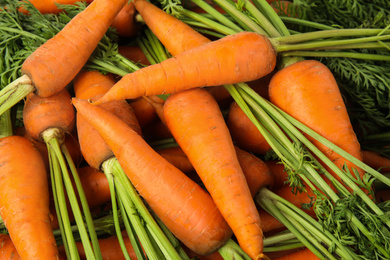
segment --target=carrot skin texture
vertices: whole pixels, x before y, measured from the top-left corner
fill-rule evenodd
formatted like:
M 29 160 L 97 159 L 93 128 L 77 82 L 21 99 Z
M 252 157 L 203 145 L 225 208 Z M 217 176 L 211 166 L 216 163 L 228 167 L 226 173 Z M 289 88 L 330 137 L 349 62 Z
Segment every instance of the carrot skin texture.
M 47 41 L 29 56 L 24 62 L 21 69 L 22 73 L 28 75 L 32 81 L 36 90 L 36 94 L 43 97 L 47 97 L 52 95 L 63 89 L 71 82 L 87 61 L 97 45 L 122 7 L 126 4 L 127 0 L 95 0 L 82 12 L 77 15 L 56 35 Z
M 46 169 L 40 153 L 36 150 L 31 142 L 24 137 L 16 136 L 10 136 L 0 139 L 0 213 L 2 218 L 21 259 L 56 259 L 59 255 L 50 222 L 49 199 L 49 190 Z
M 227 36 L 219 40 L 203 44 L 197 47 L 178 54 L 174 57 L 153 65 L 141 69 L 126 75 L 120 80 L 100 99 L 93 104 L 98 104 L 120 99 L 132 99 L 142 96 L 146 96 L 164 94 L 169 94 L 192 88 L 236 83 L 254 80 L 266 75 L 274 70 L 276 63 L 276 54 L 269 40 L 265 37 L 256 33 L 250 32 L 242 32 L 236 34 Z M 245 56 L 243 50 L 248 50 Z
M 194 251 L 201 254 L 210 254 L 224 244 L 233 235 L 231 230 L 208 193 L 179 170 L 163 158 L 144 141 L 142 137 L 116 116 L 101 107 L 92 105 L 85 100 L 73 98 L 73 103 L 77 110 L 100 134 L 112 150 L 127 175 L 135 187 L 148 204 L 177 238 Z
M 314 60 L 304 60 L 289 66 L 277 72 L 271 80 L 269 87 L 269 93 L 271 102 L 319 134 L 360 160 L 362 160 L 360 145 L 354 132 L 344 103 L 337 84 L 332 73 L 326 66 L 319 62 Z M 357 167 L 347 161 L 342 157 L 312 138 L 308 136 L 306 137 L 341 169 L 345 162 L 349 169 Z M 364 171 L 357 169 L 361 178 L 364 174 Z M 334 177 L 340 181 L 339 175 Z M 330 169 L 327 170 L 332 173 Z
M 66 88 L 49 97 L 41 97 L 31 92 L 27 97 L 23 110 L 23 120 L 27 133 L 33 138 L 38 141 L 43 142 L 42 133 L 47 129 L 56 127 L 64 132 L 71 132 L 75 126 L 75 113 L 71 103 L 71 97 Z
M 238 161 L 233 143 L 221 112 L 217 103 L 210 93 L 201 88 L 197 88 L 177 93 L 169 96 L 164 105 L 164 114 L 167 125 L 178 144 L 182 148 L 218 207 L 236 236 L 241 247 L 252 259 L 258 259 L 262 257 L 263 241 L 263 236 L 260 219 L 244 174 Z M 186 95 L 186 91 L 191 92 L 191 96 Z
M 76 124 L 81 151 L 85 160 L 89 166 L 99 170 L 102 164 L 105 160 L 114 156 L 113 152 L 107 145 L 98 132 L 82 117 L 77 114 L 76 116 L 77 120 Z M 97 99 L 106 93 L 115 83 L 115 81 L 112 75 L 104 75 L 96 71 L 84 71 L 79 73 L 74 80 L 74 89 L 76 97 L 84 99 L 89 99 L 93 100 Z M 101 105 L 106 109 L 114 113 L 135 130 L 138 134 L 142 134 L 138 121 L 131 106 L 124 100 L 120 100 L 107 103 Z

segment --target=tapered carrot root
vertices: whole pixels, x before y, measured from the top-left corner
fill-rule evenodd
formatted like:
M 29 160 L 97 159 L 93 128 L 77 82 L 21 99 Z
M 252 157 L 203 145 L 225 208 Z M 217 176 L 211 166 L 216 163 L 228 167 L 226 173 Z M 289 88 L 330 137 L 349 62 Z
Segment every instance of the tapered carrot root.
M 163 62 L 146 67 L 126 75 L 119 81 L 100 99 L 93 104 L 99 104 L 113 100 L 126 99 L 132 99 L 142 96 L 165 94 L 173 93 L 192 88 L 207 86 L 216 86 L 226 84 L 230 84 L 254 80 L 266 75 L 275 69 L 276 62 L 276 54 L 269 40 L 265 37 L 259 34 L 250 32 L 244 32 L 227 36 L 217 41 L 206 43 L 200 46 L 181 53 L 172 58 L 163 61 Z M 243 50 L 248 51 L 249 55 L 243 55 Z
M 337 84 L 333 75 L 327 67 L 318 61 L 312 60 L 305 60 L 286 67 L 275 74 L 271 80 L 269 87 L 270 100 L 277 106 L 330 141 L 360 160 L 362 160 L 360 145 L 354 132 L 344 103 Z M 347 161 L 342 157 L 310 136 L 306 137 L 311 141 L 329 158 L 341 169 L 345 162 L 349 169 L 357 167 Z M 364 171 L 357 169 L 361 178 L 364 174 Z M 334 177 L 340 181 L 340 177 L 334 174 Z
M 114 156 L 113 152 L 107 145 L 98 132 L 91 125 L 86 122 L 84 118 L 77 115 L 77 125 L 78 135 L 82 154 L 88 164 L 96 169 L 100 169 L 101 165 L 105 160 Z M 74 91 L 77 98 L 96 100 L 107 92 L 115 83 L 113 76 L 109 75 L 104 75 L 96 71 L 83 71 L 74 79 Z M 141 129 L 137 119 L 131 106 L 124 100 L 120 100 L 103 104 L 101 105 L 118 116 L 139 134 L 141 134 Z
M 12 241 L 9 235 L 7 234 L 0 234 L 0 259 L 8 260 L 6 259 L 13 260 L 19 260 L 20 258 Z
M 143 51 L 138 45 L 119 45 L 118 48 L 118 53 L 122 55 L 130 60 L 135 62 L 138 63 L 138 62 L 144 65 L 150 65 L 150 63 Z
M 24 137 L 16 136 L 11 136 L 0 139 L 0 214 L 9 232 L 10 236 L 21 259 L 55 259 L 59 256 L 50 222 L 49 199 L 49 193 L 46 169 L 40 153 L 36 150 L 31 142 Z
M 24 61 L 21 69 L 22 73 L 27 75 L 32 81 L 37 95 L 44 97 L 50 96 L 65 88 L 73 79 L 82 68 L 109 27 L 115 17 L 128 0 L 95 0 L 82 12 L 77 15 L 56 35 L 41 46 Z
M 363 162 L 365 163 L 376 170 L 378 170 L 382 172 L 390 172 L 390 158 L 385 157 L 376 152 L 368 150 L 362 150 Z
M 308 249 L 306 247 L 305 249 L 298 251 L 290 253 L 280 257 L 274 258 L 276 260 L 303 260 L 301 259 L 308 260 L 319 260 L 320 258 L 318 257 Z
M 242 249 L 253 259 L 259 259 L 263 257 L 262 251 L 263 247 L 263 234 L 261 228 L 261 222 L 244 174 L 239 164 L 233 143 L 219 107 L 216 101 L 206 90 L 198 88 L 177 93 L 169 96 L 164 105 L 164 115 L 167 125 L 178 144 L 184 151 L 223 215 L 233 231 Z M 187 91 L 192 95 L 187 95 Z
M 267 141 L 257 128 L 246 115 L 236 102 L 232 102 L 229 108 L 229 112 L 227 118 L 227 124 L 232 137 L 236 145 L 241 148 L 247 151 L 262 155 L 266 154 L 271 148 Z
M 73 103 L 80 115 L 98 131 L 107 144 L 111 148 L 122 167 L 134 186 L 152 209 L 179 240 L 194 251 L 203 254 L 209 254 L 215 251 L 229 239 L 232 233 L 210 196 L 202 188 L 192 181 L 179 170 L 165 160 L 146 143 L 143 138 L 117 117 L 100 106 L 94 106 L 84 100 L 74 98 Z

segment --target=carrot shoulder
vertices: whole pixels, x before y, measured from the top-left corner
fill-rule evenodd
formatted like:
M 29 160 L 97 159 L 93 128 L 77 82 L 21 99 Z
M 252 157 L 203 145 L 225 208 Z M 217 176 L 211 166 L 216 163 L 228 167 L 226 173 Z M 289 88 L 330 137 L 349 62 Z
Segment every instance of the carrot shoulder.
M 35 148 L 31 142 L 24 137 L 16 136 L 11 136 L 0 139 L 0 213 L 3 220 L 18 253 L 22 259 L 57 259 L 59 255 L 50 222 L 49 199 L 49 190 L 46 169 L 40 153 Z
M 142 137 L 116 116 L 99 106 L 93 106 L 85 100 L 73 98 L 73 103 L 80 115 L 98 131 L 111 149 L 134 186 L 152 209 L 173 233 L 180 240 L 192 250 L 201 254 L 210 254 L 224 244 L 231 236 L 231 230 L 208 193 L 179 170 L 165 160 L 146 143 Z
M 141 69 L 126 75 L 111 88 L 101 99 L 97 100 L 94 104 L 98 104 L 120 99 L 132 99 L 143 96 L 175 93 L 187 89 L 208 86 L 216 86 L 226 84 L 230 84 L 254 80 L 266 75 L 275 69 L 276 62 L 276 54 L 273 47 L 267 38 L 259 34 L 251 32 L 242 32 L 236 34 L 227 36 L 216 41 L 203 44 L 197 47 L 178 54 L 174 57 L 161 62 Z
M 205 89 L 199 88 L 177 93 L 169 96 L 164 105 L 164 115 L 167 125 L 178 144 L 186 154 L 213 199 L 234 233 L 242 249 L 253 259 L 259 259 L 263 257 L 263 234 L 261 228 L 261 221 L 244 174 L 238 160 L 234 146 L 222 114 L 216 101 Z M 191 96 L 185 93 L 191 91 Z
M 28 57 L 24 62 L 21 69 L 22 73 L 29 76 L 36 90 L 36 94 L 43 97 L 50 96 L 64 88 L 70 83 L 87 61 L 97 45 L 111 24 L 117 14 L 128 0 L 95 0 L 83 11 L 77 15 L 56 35 L 43 44 Z

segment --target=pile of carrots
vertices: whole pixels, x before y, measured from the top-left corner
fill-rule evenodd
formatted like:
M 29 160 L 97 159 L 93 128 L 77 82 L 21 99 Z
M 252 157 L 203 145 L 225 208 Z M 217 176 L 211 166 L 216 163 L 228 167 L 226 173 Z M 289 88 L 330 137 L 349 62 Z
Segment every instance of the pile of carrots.
M 245 31 L 214 39 L 209 38 L 147 0 L 93 0 L 55 36 L 46 42 L 24 61 L 21 67 L 21 77 L 11 84 L 20 88 L 23 101 L 23 124 L 14 134 L 0 138 L 0 215 L 5 227 L 1 236 L 0 259 L 162 259 L 240 259 L 304 259 L 321 259 L 316 251 L 294 237 L 295 247 L 267 251 L 268 239 L 290 229 L 259 202 L 269 190 L 293 204 L 314 219 L 321 218 L 314 211 L 313 202 L 323 188 L 330 194 L 354 192 L 355 188 L 336 173 L 341 169 L 350 169 L 352 179 L 364 180 L 366 171 L 356 164 L 356 160 L 363 162 L 382 175 L 390 171 L 390 159 L 370 151 L 361 150 L 341 93 L 330 70 L 318 61 L 300 58 L 282 68 L 278 67 L 281 58 L 274 42 L 268 37 L 256 32 Z M 330 179 L 308 181 L 304 192 L 295 194 L 290 186 L 295 176 L 291 168 L 300 166 L 280 163 L 292 161 L 282 152 L 278 153 L 279 142 L 292 143 L 290 139 L 282 136 L 276 141 L 259 128 L 236 97 L 234 84 L 244 83 L 267 104 L 287 114 L 355 158 L 349 159 L 312 137 L 309 132 L 303 134 L 318 151 L 318 161 L 332 160 L 334 167 L 322 164 Z M 149 29 L 168 53 L 167 59 L 152 62 L 139 45 L 120 46 L 119 52 L 135 64 L 141 64 L 138 70 L 125 75 L 105 74 L 95 70 L 86 70 L 84 66 L 109 27 L 115 27 L 122 41 L 128 41 Z M 100 233 L 95 216 L 119 211 L 124 216 L 122 225 L 114 222 L 114 231 Z M 54 1 L 29 1 L 43 13 L 57 14 L 61 11 Z M 372 193 L 369 187 L 363 187 L 361 196 L 369 195 L 377 203 L 388 200 L 388 191 Z M 144 227 L 151 238 L 140 236 L 141 220 L 132 227 L 126 222 L 139 214 L 145 221 Z M 141 199 L 133 212 L 127 201 L 132 186 Z M 178 242 L 176 246 L 170 239 L 158 238 L 160 229 L 168 228 Z M 292 147 L 286 145 L 284 149 L 295 158 Z M 261 115 L 261 111 L 250 104 L 253 114 Z M 163 140 L 170 140 L 170 148 L 159 144 Z M 67 232 L 76 228 L 81 238 Z M 68 0 L 60 3 L 73 5 L 76 1 Z M 281 129 L 292 139 L 289 129 Z M 21 5 L 20 12 L 29 13 L 25 8 Z M 57 236 L 54 230 L 61 230 Z

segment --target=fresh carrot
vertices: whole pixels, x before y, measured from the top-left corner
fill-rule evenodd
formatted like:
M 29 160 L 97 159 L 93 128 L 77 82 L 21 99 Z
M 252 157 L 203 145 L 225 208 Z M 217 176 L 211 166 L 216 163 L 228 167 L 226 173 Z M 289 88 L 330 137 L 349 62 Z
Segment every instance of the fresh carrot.
M 198 88 L 180 92 L 169 96 L 164 105 L 164 115 L 167 125 L 178 144 L 184 151 L 223 215 L 229 224 L 243 249 L 252 259 L 259 259 L 263 257 L 262 250 L 262 242 L 263 236 L 261 228 L 261 222 L 244 174 L 238 161 L 234 146 L 220 109 L 212 95 L 202 88 Z M 187 91 L 191 91 L 191 95 L 186 95 Z
M 96 169 L 101 169 L 101 165 L 105 160 L 114 156 L 111 149 L 107 145 L 96 130 L 81 117 L 77 116 L 77 123 L 78 137 L 82 154 L 88 164 Z M 96 100 L 105 93 L 116 83 L 112 75 L 104 75 L 96 71 L 81 71 L 74 80 L 73 83 L 75 94 L 77 98 Z M 120 101 L 111 102 L 101 105 L 118 116 L 134 129 L 139 134 L 141 134 L 141 130 L 137 119 L 131 106 L 124 100 L 118 100 Z
M 120 119 L 102 107 L 92 105 L 85 100 L 73 98 L 73 103 L 80 115 L 99 132 L 113 152 L 132 183 L 151 208 L 176 237 L 195 252 L 202 254 L 209 254 L 215 251 L 229 239 L 232 234 L 230 229 L 208 193 L 163 158 L 146 143 L 141 136 Z
M 36 9 L 40 11 L 40 13 L 45 14 L 49 13 L 52 14 L 57 14 L 63 11 L 55 4 L 77 4 L 75 3 L 81 0 L 29 0 L 29 1 Z M 22 7 L 18 10 L 24 13 L 28 13 L 28 11 L 24 9 L 22 4 Z M 86 0 L 85 2 L 89 3 L 93 1 L 94 0 Z M 27 0 L 23 0 L 24 3 Z
M 254 80 L 266 75 L 274 70 L 276 63 L 276 54 L 269 40 L 265 37 L 259 34 L 250 32 L 243 32 L 227 36 L 219 40 L 207 43 L 197 47 L 178 54 L 174 58 L 170 58 L 159 63 L 146 67 L 124 76 L 100 99 L 93 104 L 99 104 L 120 99 L 132 99 L 143 96 L 175 93 L 187 89 L 206 86 L 215 86 L 225 84 L 230 84 Z M 248 51 L 249 55 L 243 54 L 243 50 Z
M 57 259 L 59 255 L 52 229 L 50 224 L 49 197 L 48 183 L 46 169 L 40 153 L 36 150 L 31 142 L 26 138 L 18 136 L 11 136 L 0 139 L 0 177 L 2 181 L 0 183 L 0 213 L 3 220 L 18 253 L 22 259 Z
M 150 63 L 143 51 L 138 45 L 119 45 L 118 48 L 118 53 L 119 53 L 130 60 L 138 63 L 138 62 L 144 65 L 150 65 Z
M 136 10 L 133 2 L 129 1 L 120 11 L 116 16 L 111 25 L 111 26 L 115 28 L 119 36 L 128 37 L 135 36 L 139 29 L 138 27 L 139 27 L 135 20 Z
M 136 99 L 129 102 L 130 105 L 133 109 L 137 119 L 140 125 L 141 129 L 152 122 L 158 118 L 155 109 L 145 98 L 141 97 Z
M 269 93 L 271 102 L 313 130 L 361 161 L 362 159 L 360 145 L 355 134 L 352 126 L 342 97 L 336 81 L 332 73 L 326 66 L 319 62 L 314 60 L 305 60 L 293 64 L 284 68 L 276 73 L 271 80 L 269 87 Z M 314 144 L 341 169 L 345 163 L 351 171 L 353 175 L 352 168 L 356 169 L 361 177 L 363 178 L 364 172 L 324 145 L 310 136 L 306 137 Z M 340 176 L 333 174 L 336 179 L 340 181 Z M 333 171 L 326 167 L 332 174 Z
M 381 172 L 390 172 L 390 158 L 385 157 L 376 152 L 369 150 L 362 150 L 363 162 L 369 166 L 375 169 L 375 170 L 379 170 Z
M 252 122 L 246 115 L 236 102 L 232 102 L 229 108 L 229 111 L 227 117 L 227 125 L 231 134 L 233 140 L 237 146 L 247 151 L 252 152 L 259 155 L 263 155 L 270 151 L 271 147 L 263 136 Z
M 1 233 L 0 236 L 0 259 L 7 260 L 19 260 L 20 258 L 12 241 L 9 235 L 4 233 Z
M 303 260 L 301 259 L 310 260 L 319 260 L 320 258 L 318 257 L 308 249 L 306 248 L 299 251 L 293 252 L 280 257 L 274 258 L 274 260 Z
M 266 164 L 269 168 L 274 179 L 274 184 L 272 188 L 273 189 L 277 189 L 282 187 L 285 186 L 286 181 L 288 181 L 288 173 L 283 164 L 278 161 L 272 160 L 268 160 L 264 162 L 266 163 Z
M 128 0 L 117 0 L 113 1 L 101 0 L 95 0 L 83 11 L 77 15 L 57 34 L 43 44 L 30 55 L 24 62 L 21 69 L 23 75 L 27 75 L 32 82 L 36 94 L 43 97 L 48 97 L 58 92 L 66 87 L 74 78 L 84 65 L 118 13 Z

